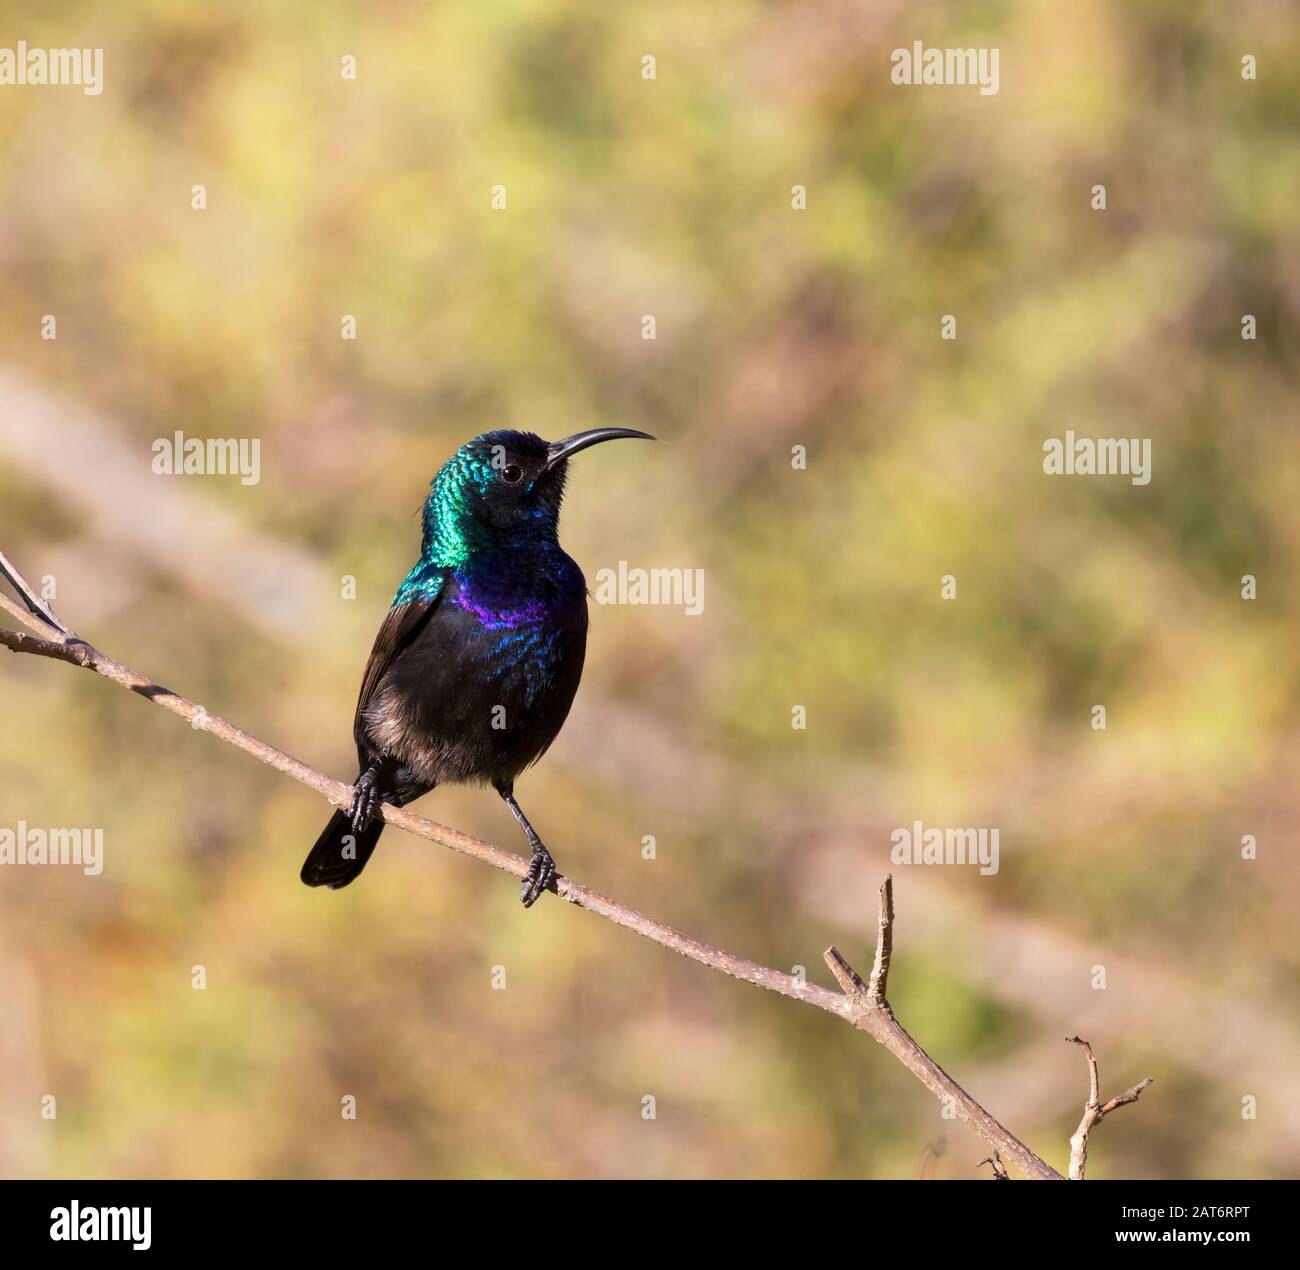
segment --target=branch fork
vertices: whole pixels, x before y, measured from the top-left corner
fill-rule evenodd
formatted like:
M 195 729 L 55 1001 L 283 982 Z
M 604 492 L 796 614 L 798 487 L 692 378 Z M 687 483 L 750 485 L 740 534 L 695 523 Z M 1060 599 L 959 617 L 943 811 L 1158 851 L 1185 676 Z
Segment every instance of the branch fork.
M 833 945 L 824 952 L 824 959 L 849 1002 L 846 1012 L 856 1019 L 869 1011 L 881 1011 L 892 1020 L 893 1014 L 886 997 L 887 984 L 892 955 L 894 911 L 893 900 L 892 875 L 887 875 L 879 891 L 879 903 L 877 940 L 873 965 L 869 980 L 865 982 L 858 973 Z
M 1121 1094 L 1101 1103 L 1098 1065 L 1090 1043 L 1077 1035 L 1065 1038 L 1067 1042 L 1081 1046 L 1085 1052 L 1089 1067 L 1090 1091 L 1079 1126 L 1070 1140 L 1071 1151 L 1069 1169 L 1069 1180 L 1084 1180 L 1086 1169 L 1088 1137 L 1092 1128 L 1111 1112 L 1123 1106 L 1137 1102 L 1142 1092 L 1154 1081 L 1150 1076 Z

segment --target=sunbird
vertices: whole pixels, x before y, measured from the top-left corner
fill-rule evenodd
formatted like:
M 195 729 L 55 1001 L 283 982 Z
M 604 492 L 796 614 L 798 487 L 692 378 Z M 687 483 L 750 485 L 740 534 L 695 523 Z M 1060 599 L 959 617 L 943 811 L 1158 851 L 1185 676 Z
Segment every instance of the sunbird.
M 645 432 L 605 426 L 549 443 L 532 433 L 509 430 L 488 431 L 463 445 L 434 476 L 423 510 L 421 556 L 399 587 L 373 646 L 361 685 L 353 726 L 360 768 L 348 810 L 335 813 L 310 851 L 300 874 L 305 885 L 341 888 L 364 870 L 385 825 L 376 813 L 384 801 L 400 808 L 442 784 L 490 784 L 510 808 L 531 846 L 531 863 L 519 898 L 530 908 L 556 877 L 556 863 L 514 797 L 514 780 L 549 749 L 569 713 L 582 675 L 588 625 L 587 590 L 583 572 L 557 541 L 558 518 L 570 458 L 595 444 L 618 438 L 656 439 Z

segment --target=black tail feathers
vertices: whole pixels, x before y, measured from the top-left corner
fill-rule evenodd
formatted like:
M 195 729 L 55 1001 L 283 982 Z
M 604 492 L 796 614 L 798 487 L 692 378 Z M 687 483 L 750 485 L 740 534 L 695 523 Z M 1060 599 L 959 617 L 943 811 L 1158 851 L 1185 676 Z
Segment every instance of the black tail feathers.
M 349 813 L 339 811 L 334 814 L 311 850 L 301 870 L 301 879 L 306 885 L 314 887 L 323 885 L 336 889 L 346 886 L 360 875 L 373 852 L 384 827 L 384 822 L 376 817 L 366 829 L 358 833 L 353 832 Z

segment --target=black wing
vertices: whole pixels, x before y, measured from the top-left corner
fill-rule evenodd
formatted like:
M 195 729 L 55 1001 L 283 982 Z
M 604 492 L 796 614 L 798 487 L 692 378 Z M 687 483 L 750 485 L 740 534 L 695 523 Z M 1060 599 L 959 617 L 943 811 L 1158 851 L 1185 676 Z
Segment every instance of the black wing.
M 363 716 L 375 691 L 396 659 L 415 637 L 437 607 L 446 590 L 446 572 L 439 570 L 431 576 L 423 589 L 406 602 L 393 603 L 377 634 L 364 675 L 359 695 L 354 723 L 354 732 L 358 745 L 364 745 Z

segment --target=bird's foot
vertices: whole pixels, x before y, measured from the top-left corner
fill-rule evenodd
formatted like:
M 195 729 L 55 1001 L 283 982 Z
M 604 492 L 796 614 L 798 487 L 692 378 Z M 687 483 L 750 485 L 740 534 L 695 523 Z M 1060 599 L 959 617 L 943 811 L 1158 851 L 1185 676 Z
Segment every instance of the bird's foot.
M 353 833 L 359 835 L 367 829 L 372 821 L 380 803 L 377 785 L 377 776 L 376 769 L 370 768 L 357 779 L 353 787 L 353 795 L 349 813 Z
M 521 902 L 525 908 L 531 907 L 544 891 L 552 887 L 557 874 L 555 861 L 545 847 L 538 841 L 532 844 L 531 863 L 520 894 Z

